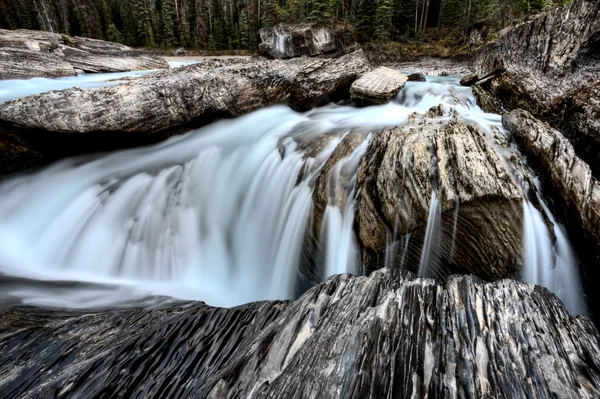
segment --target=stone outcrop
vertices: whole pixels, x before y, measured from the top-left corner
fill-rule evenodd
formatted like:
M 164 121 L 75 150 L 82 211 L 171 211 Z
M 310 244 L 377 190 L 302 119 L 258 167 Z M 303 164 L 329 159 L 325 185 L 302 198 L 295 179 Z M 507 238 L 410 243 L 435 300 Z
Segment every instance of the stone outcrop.
M 80 37 L 69 37 L 64 35 L 40 31 L 18 30 L 13 31 L 0 29 L 0 79 L 23 79 L 35 77 L 50 77 L 73 76 L 77 75 L 77 71 L 90 72 L 122 72 L 138 70 L 164 69 L 169 67 L 166 61 L 160 57 L 154 57 L 120 44 Z
M 31 151 L 52 155 L 47 159 L 84 153 L 88 147 L 92 152 L 145 144 L 156 141 L 191 126 L 199 126 L 221 118 L 235 117 L 272 104 L 286 103 L 297 110 L 302 111 L 321 105 L 338 97 L 347 97 L 352 82 L 369 70 L 370 66 L 361 50 L 335 59 L 314 59 L 302 58 L 285 61 L 225 60 L 208 61 L 180 68 L 158 72 L 111 87 L 85 90 L 77 88 L 49 92 L 0 104 L 0 133 L 9 132 L 11 137 L 20 137 Z M 8 172 L 0 169 L 0 174 Z
M 0 312 L 0 389 L 4 399 L 55 396 L 63 398 L 97 397 L 260 398 L 352 397 L 369 398 L 396 397 L 513 397 L 597 398 L 600 394 L 600 335 L 588 318 L 569 316 L 558 298 L 543 288 L 506 280 L 486 284 L 471 276 L 450 278 L 443 286 L 429 279 L 415 279 L 410 274 L 394 275 L 383 269 L 367 277 L 337 276 L 312 289 L 296 301 L 254 303 L 231 309 L 212 308 L 202 303 L 180 303 L 151 306 L 147 308 L 81 313 L 57 312 L 27 308 Z
M 319 26 L 303 25 L 291 25 L 281 24 L 274 27 L 262 28 L 259 32 L 261 39 L 259 46 L 259 53 L 277 59 L 285 59 L 304 56 L 314 57 L 315 56 L 340 53 L 354 44 L 352 32 L 344 27 L 337 27 L 331 28 Z
M 516 110 L 503 116 L 503 124 L 519 145 L 523 153 L 527 155 L 542 177 L 548 192 L 552 193 L 554 198 L 559 200 L 555 209 L 559 212 L 570 231 L 573 243 L 584 266 L 581 271 L 584 276 L 583 280 L 587 289 L 587 294 L 593 307 L 597 309 L 600 297 L 595 284 L 600 278 L 600 271 L 597 266 L 600 261 L 600 183 L 592 174 L 591 168 L 577 155 L 571 143 L 559 131 L 536 119 L 526 111 Z
M 480 99 L 480 103 L 486 110 L 499 112 L 521 108 L 546 121 L 566 134 L 573 144 L 578 154 L 589 163 L 595 175 L 600 176 L 600 3 L 596 1 L 578 1 L 569 5 L 547 12 L 504 33 L 497 42 L 485 46 L 475 61 L 476 72 L 480 79 L 475 89 Z
M 362 246 L 363 263 L 373 270 L 381 267 L 388 247 L 388 232 L 394 232 L 397 239 L 411 234 L 409 248 L 414 252 L 396 254 L 396 264 L 418 272 L 421 253 L 431 209 L 434 190 L 439 203 L 439 215 L 434 228 L 438 241 L 436 254 L 430 259 L 431 269 L 425 274 L 443 278 L 452 273 L 472 273 L 489 280 L 518 275 L 521 256 L 523 193 L 511 177 L 519 166 L 501 158 L 483 131 L 472 125 L 467 125 L 455 119 L 448 123 L 428 117 L 413 116 L 411 121 L 402 127 L 384 131 L 374 135 L 358 171 L 357 188 L 359 195 L 356 222 L 358 236 Z M 501 133 L 495 145 L 504 145 Z
M 371 68 L 361 51 L 335 59 L 276 61 L 229 62 L 224 61 L 206 62 L 177 69 L 158 72 L 117 86 L 86 90 L 75 88 L 50 92 L 11 101 L 0 105 L 0 119 L 18 126 L 54 132 L 77 133 L 113 131 L 148 133 L 175 127 L 197 120 L 238 116 L 265 106 L 286 101 L 300 111 L 325 103 L 339 91 L 348 89 L 352 82 Z
M 380 67 L 365 74 L 353 83 L 350 89 L 351 96 L 353 100 L 360 104 L 386 104 L 394 98 L 404 86 L 408 79 L 405 75 L 393 69 L 386 67 Z

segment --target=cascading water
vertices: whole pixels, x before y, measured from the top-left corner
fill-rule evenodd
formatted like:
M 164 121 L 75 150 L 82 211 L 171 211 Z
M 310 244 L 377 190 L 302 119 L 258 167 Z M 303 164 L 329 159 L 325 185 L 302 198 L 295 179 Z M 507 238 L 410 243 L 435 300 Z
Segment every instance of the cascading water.
M 284 106 L 271 107 L 233 120 L 222 121 L 151 147 L 117 152 L 108 155 L 65 160 L 36 173 L 11 179 L 0 186 L 0 272 L 10 281 L 3 294 L 23 302 L 68 307 L 114 305 L 152 295 L 167 295 L 177 298 L 203 300 L 212 305 L 231 306 L 255 300 L 292 298 L 295 294 L 304 239 L 312 219 L 314 182 L 341 138 L 337 131 L 364 133 L 365 141 L 348 157 L 343 159 L 330 171 L 328 203 L 323 218 L 320 241 L 324 255 L 321 275 L 359 271 L 359 255 L 353 228 L 356 170 L 369 142 L 368 135 L 380 129 L 404 124 L 413 112 L 423 113 L 442 103 L 449 119 L 451 111 L 464 121 L 479 124 L 484 130 L 501 129 L 500 116 L 483 113 L 476 105 L 470 89 L 458 86 L 457 78 L 435 78 L 426 83 L 408 82 L 395 101 L 386 105 L 361 108 L 345 105 L 328 105 L 300 115 Z M 576 298 L 577 271 L 568 239 L 549 211 L 544 212 L 553 224 L 557 243 L 552 242 L 540 211 L 527 202 L 524 206 L 525 280 L 545 285 L 561 296 L 573 312 L 580 311 L 583 302 Z M 433 191 L 420 266 L 421 273 L 427 276 L 434 259 L 441 226 L 441 207 Z M 405 265 L 412 232 L 390 233 L 390 254 L 400 251 L 400 265 Z M 309 155 L 301 143 L 320 138 L 330 139 L 320 152 Z M 14 90 L 20 84 L 13 81 L 12 98 L 31 93 L 24 82 L 21 93 Z M 455 215 L 453 238 L 457 235 Z M 397 263 L 391 256 L 386 262 Z

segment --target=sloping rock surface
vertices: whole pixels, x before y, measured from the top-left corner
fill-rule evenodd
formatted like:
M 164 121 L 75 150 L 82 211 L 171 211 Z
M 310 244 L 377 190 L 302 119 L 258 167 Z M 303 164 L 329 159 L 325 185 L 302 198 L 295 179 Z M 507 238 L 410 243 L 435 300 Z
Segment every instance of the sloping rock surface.
M 297 301 L 253 303 L 232 309 L 212 308 L 201 303 L 182 303 L 143 309 L 119 310 L 80 314 L 23 308 L 2 312 L 0 342 L 0 388 L 4 399 L 55 396 L 63 398 L 99 397 L 256 398 L 375 398 L 390 397 L 597 398 L 600 394 L 600 336 L 590 320 L 584 317 L 570 317 L 558 299 L 546 289 L 507 280 L 485 284 L 473 277 L 453 277 L 443 286 L 427 279 L 415 279 L 409 274 L 395 276 L 383 269 L 367 277 L 337 276 L 314 288 Z
M 86 72 L 122 72 L 138 70 L 165 69 L 169 67 L 167 62 L 160 57 L 155 57 L 119 44 L 98 40 L 79 37 L 68 37 L 64 35 L 40 31 L 18 30 L 13 31 L 0 29 L 0 79 L 20 79 L 36 77 L 48 77 L 75 76 L 78 70 Z
M 588 298 L 593 312 L 599 312 L 600 294 L 595 283 L 600 279 L 600 214 L 600 183 L 593 175 L 590 167 L 576 153 L 572 144 L 559 131 L 536 119 L 526 111 L 516 110 L 503 116 L 503 124 L 540 174 L 546 192 L 551 194 L 555 201 L 554 207 L 569 230 L 571 240 L 582 263 L 580 269 Z
M 374 135 L 358 171 L 357 188 L 359 195 L 356 219 L 359 240 L 362 245 L 363 262 L 372 270 L 380 267 L 388 246 L 388 233 L 393 232 L 400 237 L 409 237 L 410 243 L 407 247 L 417 252 L 397 254 L 396 259 L 400 266 L 418 271 L 427 225 L 433 222 L 432 231 L 438 235 L 434 247 L 439 249 L 430 262 L 433 269 L 425 274 L 442 278 L 452 272 L 473 273 L 485 279 L 495 279 L 517 275 L 521 261 L 523 191 L 514 183 L 512 176 L 519 167 L 501 158 L 486 134 L 474 125 L 467 125 L 454 118 L 450 123 L 437 118 L 433 109 L 427 117 L 413 115 L 412 121 L 402 127 L 384 131 Z M 506 145 L 499 134 L 495 146 Z M 525 171 L 519 170 L 520 174 L 527 175 Z
M 344 27 L 336 28 L 331 28 L 307 25 L 291 25 L 281 24 L 274 27 L 262 28 L 259 32 L 262 41 L 259 45 L 259 53 L 278 59 L 285 59 L 304 56 L 314 56 L 339 53 L 354 43 L 352 32 Z
M 395 97 L 404 86 L 408 79 L 405 75 L 393 69 L 386 67 L 380 67 L 365 74 L 353 83 L 350 89 L 352 99 L 359 103 L 366 104 L 383 104 L 387 103 Z
M 22 127 L 54 132 L 75 133 L 110 131 L 149 133 L 171 128 L 194 121 L 210 121 L 216 118 L 235 117 L 268 105 L 286 102 L 298 110 L 306 110 L 330 100 L 337 93 L 348 89 L 354 80 L 371 68 L 361 50 L 336 59 L 301 59 L 286 61 L 219 62 L 197 64 L 172 70 L 158 72 L 114 87 L 84 90 L 77 88 L 50 92 L 11 101 L 0 105 L 0 119 Z
M 481 80 L 473 90 L 479 95 L 480 104 L 487 110 L 499 112 L 521 108 L 547 121 L 566 134 L 580 156 L 588 162 L 597 177 L 600 173 L 600 1 L 580 1 L 542 14 L 530 21 L 524 23 L 507 32 L 497 42 L 484 46 L 475 63 L 476 72 Z

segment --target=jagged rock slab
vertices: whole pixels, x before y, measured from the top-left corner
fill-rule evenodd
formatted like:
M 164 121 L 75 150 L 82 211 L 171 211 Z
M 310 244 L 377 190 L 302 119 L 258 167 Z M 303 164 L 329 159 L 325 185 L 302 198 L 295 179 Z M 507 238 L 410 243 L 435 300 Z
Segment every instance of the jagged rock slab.
M 352 32 L 344 27 L 339 27 L 330 28 L 321 26 L 301 25 L 291 25 L 281 24 L 274 27 L 262 28 L 259 32 L 262 41 L 259 45 L 259 53 L 278 59 L 285 59 L 304 56 L 315 56 L 342 52 L 346 48 L 350 46 L 354 43 Z
M 600 3 L 596 1 L 578 1 L 542 14 L 504 33 L 496 43 L 486 45 L 476 59 L 475 66 L 477 74 L 481 80 L 473 89 L 479 98 L 480 105 L 489 111 L 501 112 L 518 108 L 526 110 L 564 132 L 571 141 L 579 155 L 588 162 L 596 176 L 600 174 Z
M 156 73 L 113 87 L 84 90 L 77 88 L 49 92 L 11 101 L 0 105 L 0 119 L 21 127 L 55 132 L 74 133 L 100 132 L 105 131 L 148 133 L 171 128 L 194 121 L 207 122 L 219 118 L 238 116 L 271 104 L 286 102 L 300 110 L 320 105 L 340 90 L 346 90 L 355 79 L 370 68 L 364 54 L 360 51 L 335 59 L 301 59 L 289 61 L 258 61 L 227 63 L 204 63 Z
M 393 69 L 386 67 L 380 67 L 365 74 L 353 83 L 350 89 L 352 99 L 361 104 L 385 104 L 392 100 L 404 86 L 408 79 L 405 75 Z
M 68 37 L 64 35 L 40 31 L 18 30 L 13 31 L 0 29 L 0 79 L 19 79 L 37 77 L 49 77 L 72 76 L 76 75 L 78 70 L 86 72 L 122 72 L 138 70 L 165 69 L 169 67 L 167 62 L 160 57 L 155 57 L 119 44 L 100 40 L 77 37 Z
M 439 251 L 429 262 L 432 268 L 427 274 L 441 278 L 450 273 L 472 273 L 489 280 L 517 275 L 521 265 L 523 194 L 512 178 L 515 170 L 527 177 L 527 172 L 518 164 L 513 164 L 501 158 L 492 146 L 507 146 L 499 133 L 494 144 L 476 125 L 467 125 L 454 118 L 450 123 L 436 117 L 444 114 L 434 109 L 426 116 L 414 115 L 409 123 L 401 127 L 383 131 L 373 136 L 358 171 L 357 181 L 358 203 L 355 222 L 362 247 L 362 260 L 371 270 L 379 268 L 386 255 L 389 232 L 394 232 L 398 238 L 410 235 L 407 254 L 402 247 L 394 257 L 399 266 L 418 272 L 422 248 L 432 205 L 433 191 L 437 192 L 440 215 L 434 230 L 439 233 Z
M 556 296 L 543 288 L 507 280 L 486 284 L 473 277 L 451 277 L 444 286 L 427 279 L 415 279 L 410 274 L 394 275 L 382 269 L 368 277 L 337 276 L 316 287 L 294 302 L 262 302 L 231 309 L 212 308 L 201 303 L 184 303 L 137 309 L 76 313 L 46 311 L 42 309 L 21 308 L 0 312 L 2 329 L 0 336 L 0 389 L 4 399 L 55 396 L 63 398 L 97 397 L 258 398 L 288 398 L 477 397 L 510 398 L 552 397 L 563 398 L 597 398 L 600 394 L 600 335 L 587 317 L 570 317 Z

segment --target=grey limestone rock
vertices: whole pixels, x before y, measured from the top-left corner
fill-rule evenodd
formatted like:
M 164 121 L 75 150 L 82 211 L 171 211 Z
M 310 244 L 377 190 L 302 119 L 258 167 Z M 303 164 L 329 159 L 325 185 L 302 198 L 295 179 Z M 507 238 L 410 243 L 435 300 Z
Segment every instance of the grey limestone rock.
M 350 89 L 352 99 L 361 104 L 385 104 L 392 100 L 400 91 L 408 80 L 406 76 L 399 72 L 391 68 L 385 67 L 380 67 L 365 74 L 353 83 Z

